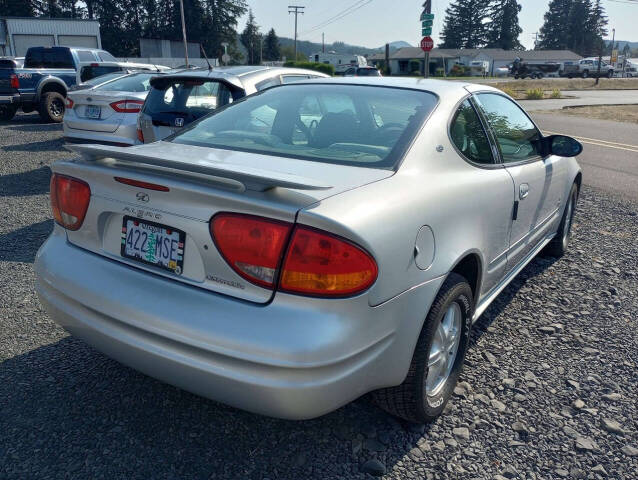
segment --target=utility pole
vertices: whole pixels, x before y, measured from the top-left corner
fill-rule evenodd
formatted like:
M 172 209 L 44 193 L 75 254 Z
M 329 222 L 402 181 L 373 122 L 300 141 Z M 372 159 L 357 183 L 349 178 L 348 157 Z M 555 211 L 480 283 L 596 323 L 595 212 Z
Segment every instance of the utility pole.
M 538 40 L 539 32 L 535 32 L 530 35 L 533 35 L 535 37 L 534 46 L 536 48 L 538 44 Z
M 322 53 L 325 53 L 325 33 L 322 33 Z
M 183 0 L 179 0 L 180 2 L 180 8 L 183 39 L 184 46 L 185 64 L 188 69 L 189 64 L 187 46 L 187 41 L 186 30 L 184 13 L 184 9 Z
M 294 13 L 295 17 L 294 41 L 294 59 L 293 61 L 297 62 L 297 24 L 298 14 L 304 14 L 303 10 L 305 7 L 303 6 L 293 5 L 288 7 L 289 9 L 288 14 Z

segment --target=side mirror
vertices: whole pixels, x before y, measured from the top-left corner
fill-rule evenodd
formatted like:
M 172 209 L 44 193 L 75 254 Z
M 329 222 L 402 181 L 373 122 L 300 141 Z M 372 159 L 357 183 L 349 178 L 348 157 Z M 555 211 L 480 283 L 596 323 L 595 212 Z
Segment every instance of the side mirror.
M 562 157 L 574 157 L 579 155 L 583 150 L 582 144 L 578 141 L 571 137 L 560 135 L 553 135 L 545 138 L 547 147 L 550 154 Z

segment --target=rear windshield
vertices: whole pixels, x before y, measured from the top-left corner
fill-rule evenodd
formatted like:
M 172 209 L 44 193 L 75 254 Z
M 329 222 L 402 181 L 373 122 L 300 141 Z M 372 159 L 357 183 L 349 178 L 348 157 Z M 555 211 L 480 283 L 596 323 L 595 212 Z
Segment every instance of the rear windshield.
M 104 91 L 113 91 L 136 92 L 145 92 L 150 90 L 150 79 L 157 75 L 156 74 L 144 73 L 138 73 L 125 76 L 98 87 L 99 90 Z
M 430 92 L 386 87 L 330 84 L 294 84 L 272 88 L 251 96 L 198 122 L 170 139 L 173 143 L 179 143 L 303 159 L 321 162 L 345 164 L 374 168 L 394 168 L 437 102 L 437 97 Z
M 83 84 L 91 86 L 99 85 L 108 82 L 126 75 L 126 73 L 121 71 L 111 73 L 99 76 L 83 82 Z
M 380 72 L 376 69 L 372 68 L 362 68 L 358 70 L 358 75 L 361 76 L 380 76 Z
M 122 68 L 118 66 L 82 66 L 80 73 L 80 78 L 82 82 L 85 82 L 92 79 L 111 73 L 115 72 L 122 71 Z
M 158 82 L 150 91 L 144 106 L 143 112 L 154 118 L 158 116 L 178 116 L 185 117 L 188 123 L 202 117 L 217 108 L 233 101 L 233 96 L 228 86 L 222 82 L 199 79 L 180 79 L 174 81 Z
M 62 47 L 35 47 L 28 50 L 25 59 L 24 68 L 75 68 L 72 56 L 68 48 Z

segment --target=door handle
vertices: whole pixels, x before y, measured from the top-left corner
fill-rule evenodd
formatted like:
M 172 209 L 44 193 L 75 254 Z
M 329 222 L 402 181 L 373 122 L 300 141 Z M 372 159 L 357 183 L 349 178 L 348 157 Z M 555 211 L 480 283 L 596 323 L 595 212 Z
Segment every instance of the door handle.
M 519 198 L 522 200 L 526 198 L 528 196 L 529 192 L 529 185 L 526 183 L 524 183 L 519 186 Z

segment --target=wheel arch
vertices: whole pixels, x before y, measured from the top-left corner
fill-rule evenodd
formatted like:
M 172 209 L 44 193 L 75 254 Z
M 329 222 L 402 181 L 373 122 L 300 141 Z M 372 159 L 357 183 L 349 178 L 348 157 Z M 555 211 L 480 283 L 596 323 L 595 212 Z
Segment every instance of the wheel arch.
M 480 295 L 483 270 L 483 262 L 480 253 L 476 250 L 472 250 L 467 252 L 466 252 L 457 260 L 448 273 L 455 273 L 460 275 L 465 278 L 468 282 L 472 291 L 473 297 L 473 307 L 475 307 Z
M 65 84 L 61 80 L 51 77 L 41 82 L 38 88 L 38 98 L 41 98 L 42 95 L 49 92 L 55 92 L 60 93 L 65 98 L 67 93 L 67 88 Z

